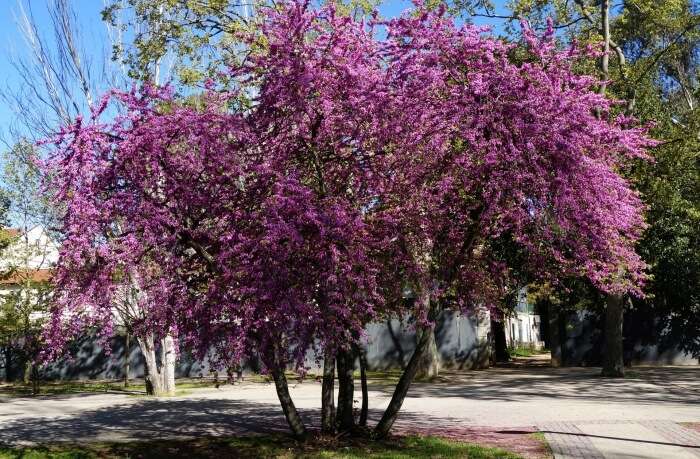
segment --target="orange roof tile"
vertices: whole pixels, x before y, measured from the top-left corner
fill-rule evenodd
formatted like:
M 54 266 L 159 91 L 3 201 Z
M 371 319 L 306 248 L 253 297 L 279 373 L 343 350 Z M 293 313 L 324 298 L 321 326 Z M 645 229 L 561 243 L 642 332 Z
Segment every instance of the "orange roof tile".
M 21 230 L 17 228 L 3 228 L 1 229 L 0 230 L 0 236 L 3 236 L 13 238 L 18 236 L 21 234 Z
M 2 276 L 0 278 L 0 285 L 17 285 L 28 281 L 32 283 L 38 283 L 49 282 L 51 279 L 53 274 L 51 269 L 38 269 L 34 270 L 16 270 L 6 277 Z

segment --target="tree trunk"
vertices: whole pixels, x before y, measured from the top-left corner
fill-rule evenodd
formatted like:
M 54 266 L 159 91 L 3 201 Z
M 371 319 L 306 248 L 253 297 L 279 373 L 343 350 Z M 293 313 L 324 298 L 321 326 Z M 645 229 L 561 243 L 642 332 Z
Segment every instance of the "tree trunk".
M 286 377 L 283 370 L 276 365 L 271 370 L 271 374 L 275 383 L 277 394 L 288 424 L 294 436 L 299 439 L 304 439 L 306 436 L 306 430 L 303 422 L 299 414 L 289 393 Z
M 130 333 L 127 331 L 125 335 L 124 358 L 124 386 L 126 389 L 129 385 L 130 361 Z
M 353 409 L 354 387 L 353 375 L 354 369 L 354 355 L 352 350 L 339 350 L 337 354 L 338 379 L 339 385 L 337 416 L 339 430 L 345 432 L 351 431 L 354 427 L 354 416 Z
M 416 378 L 421 379 L 431 379 L 438 376 L 440 368 L 440 356 L 437 347 L 435 336 L 434 327 L 430 327 L 430 331 L 424 330 L 417 330 L 416 335 L 416 342 L 420 341 L 423 337 L 419 336 L 423 333 L 428 333 L 427 345 L 425 351 L 422 355 L 418 364 L 418 370 Z
M 31 371 L 32 389 L 32 394 L 34 395 L 38 395 L 40 390 L 40 384 L 39 371 L 37 365 L 33 364 L 32 365 Z
M 361 389 L 362 395 L 362 402 L 359 420 L 359 426 L 365 427 L 367 425 L 368 409 L 368 389 L 366 369 L 367 369 L 367 365 L 366 348 L 359 346 L 358 351 L 360 366 Z
M 551 367 L 562 367 L 562 351 L 559 321 L 559 311 L 557 305 L 550 305 L 549 310 L 549 342 L 551 358 Z
M 5 364 L 5 381 L 9 383 L 9 382 L 13 381 L 14 377 L 13 366 L 12 359 L 13 361 L 12 348 L 8 345 L 3 350 L 4 354 Z
M 175 395 L 175 373 L 176 351 L 173 337 L 169 334 L 162 339 L 161 346 L 162 357 L 161 361 L 162 365 L 163 390 L 165 395 Z
M 322 387 L 322 434 L 332 434 L 335 430 L 335 407 L 334 400 L 335 356 L 331 350 L 326 350 L 324 357 L 324 361 Z
M 507 362 L 511 359 L 508 351 L 507 342 L 505 331 L 505 323 L 501 320 L 491 320 L 491 327 L 493 335 L 495 362 Z
M 160 396 L 164 394 L 163 376 L 158 368 L 155 348 L 154 343 L 153 335 L 149 335 L 145 338 L 138 338 L 138 342 L 144 357 L 146 368 L 146 373 L 145 377 L 146 381 L 146 390 L 148 395 Z
M 602 82 L 599 89 L 600 95 L 605 95 L 606 89 L 606 84 L 609 77 L 609 64 L 610 42 L 610 31 L 609 8 L 609 0 L 601 0 L 600 4 L 601 8 L 601 30 L 603 38 L 603 47 L 604 45 L 603 53 L 601 57 L 600 65 L 602 76 Z
M 419 340 L 413 354 L 399 380 L 396 386 L 391 400 L 378 424 L 375 428 L 374 433 L 377 438 L 383 438 L 387 436 L 397 417 L 411 384 L 419 369 L 419 363 L 422 358 L 423 354 L 427 349 L 430 343 L 430 337 L 433 333 L 434 325 L 425 327 Z
M 603 358 L 603 362 L 602 375 L 609 377 L 624 377 L 623 346 L 623 316 L 624 308 L 622 296 L 609 294 L 606 299 L 605 334 L 605 346 Z
M 31 359 L 26 359 L 24 363 L 23 384 L 28 386 L 31 381 L 32 369 L 33 371 L 33 365 Z

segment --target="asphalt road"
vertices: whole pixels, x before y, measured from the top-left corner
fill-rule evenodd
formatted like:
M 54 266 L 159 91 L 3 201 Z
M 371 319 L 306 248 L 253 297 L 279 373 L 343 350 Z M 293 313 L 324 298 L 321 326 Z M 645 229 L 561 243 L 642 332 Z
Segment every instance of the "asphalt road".
M 630 372 L 630 377 L 621 380 L 598 377 L 598 368 L 573 368 L 517 367 L 461 372 L 444 372 L 439 383 L 414 383 L 404 404 L 399 422 L 402 428 L 457 429 L 461 427 L 497 427 L 506 429 L 529 428 L 561 422 L 579 425 L 644 421 L 700 422 L 700 367 L 639 367 Z M 0 396 L 0 444 L 25 444 L 63 441 L 130 440 L 208 435 L 235 435 L 258 432 L 286 432 L 286 426 L 273 385 L 253 383 L 212 389 L 198 389 L 183 397 L 153 399 L 117 394 L 66 395 L 14 398 Z M 320 403 L 320 383 L 307 381 L 291 386 L 291 393 L 298 408 L 310 424 L 318 423 Z M 371 418 L 378 419 L 391 394 L 389 385 L 371 384 L 370 401 Z

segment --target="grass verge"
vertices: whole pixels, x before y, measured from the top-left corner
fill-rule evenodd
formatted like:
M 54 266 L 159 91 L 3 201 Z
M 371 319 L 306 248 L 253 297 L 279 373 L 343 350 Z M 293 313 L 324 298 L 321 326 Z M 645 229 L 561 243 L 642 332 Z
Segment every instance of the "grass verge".
M 225 457 L 248 458 L 266 458 L 357 459 L 370 457 L 380 459 L 437 458 L 516 459 L 521 457 L 503 450 L 447 440 L 435 437 L 410 436 L 393 438 L 389 440 L 373 442 L 361 439 L 338 440 L 334 439 L 315 439 L 301 444 L 288 437 L 279 436 L 258 436 L 223 438 L 201 438 L 193 440 L 166 440 L 145 442 L 117 443 L 59 444 L 21 448 L 0 447 L 0 459 L 49 459 L 164 458 L 180 457 L 193 458 L 221 458 Z
M 146 387 L 142 380 L 132 380 L 128 387 L 124 387 L 123 381 L 115 380 L 85 380 L 83 381 L 50 381 L 42 382 L 39 387 L 39 395 L 55 395 L 89 393 L 122 393 L 134 395 L 146 395 Z M 192 389 L 212 387 L 217 387 L 225 384 L 225 382 L 217 382 L 210 378 L 194 379 L 178 379 L 176 383 L 176 395 L 187 395 Z M 0 394 L 12 397 L 20 397 L 33 395 L 31 386 L 18 383 L 13 384 L 0 384 Z M 250 382 L 258 382 L 256 377 Z
M 524 347 L 518 347 L 514 348 L 509 348 L 508 351 L 511 357 L 531 357 L 536 355 L 540 355 L 549 353 L 549 350 L 541 349 L 536 349 Z

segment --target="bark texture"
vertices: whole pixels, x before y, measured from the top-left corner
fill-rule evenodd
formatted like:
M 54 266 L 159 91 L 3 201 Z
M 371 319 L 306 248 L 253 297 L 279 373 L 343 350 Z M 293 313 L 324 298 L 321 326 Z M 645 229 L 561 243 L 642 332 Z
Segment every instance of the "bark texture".
M 360 347 L 357 352 L 359 356 L 362 399 L 360 415 L 358 425 L 364 427 L 367 425 L 368 409 L 368 395 L 367 372 L 367 366 L 366 349 Z
M 395 388 L 390 401 L 381 419 L 373 431 L 376 438 L 383 438 L 388 435 L 397 417 L 412 382 L 418 372 L 422 358 L 430 343 L 431 336 L 434 336 L 434 324 L 432 323 L 423 327 L 420 331 L 419 337 L 416 348 L 398 382 Z M 430 304 L 430 298 L 428 294 L 423 293 L 420 299 L 426 307 Z M 435 316 L 435 310 L 431 309 L 429 315 L 429 320 L 434 320 Z
M 322 433 L 327 434 L 332 434 L 335 430 L 335 405 L 334 400 L 335 356 L 332 351 L 327 350 L 324 355 L 324 361 L 322 387 Z
M 277 394 L 288 424 L 294 436 L 298 439 L 305 439 L 306 435 L 306 430 L 303 422 L 297 410 L 289 392 L 286 377 L 284 373 L 284 370 L 276 366 L 270 371 L 275 384 Z
M 416 335 L 417 343 L 423 339 L 422 334 L 427 333 L 427 342 L 426 347 L 420 358 L 418 365 L 418 371 L 416 377 L 420 379 L 430 379 L 438 376 L 440 369 L 440 357 L 435 337 L 435 331 L 433 326 L 430 330 L 424 329 L 418 330 Z
M 161 353 L 160 366 L 157 356 L 157 351 L 154 336 L 150 333 L 148 336 L 136 338 L 143 354 L 146 368 L 145 374 L 147 394 L 156 396 L 175 395 L 175 370 L 176 354 L 174 340 L 170 334 L 160 341 L 161 348 L 160 349 Z
M 337 356 L 338 379 L 339 387 L 338 396 L 337 419 L 339 430 L 345 432 L 351 431 L 354 427 L 353 399 L 354 397 L 354 381 L 353 377 L 355 356 L 352 350 L 339 350 Z
M 162 356 L 161 360 L 162 366 L 163 390 L 166 395 L 175 395 L 175 374 L 176 352 L 173 336 L 169 335 L 166 335 L 161 342 L 161 348 Z
M 139 337 L 137 340 L 143 354 L 146 368 L 145 369 L 146 389 L 148 395 L 160 396 L 163 395 L 163 385 L 162 376 L 157 363 L 156 352 L 153 335 L 149 335 L 144 338 Z

